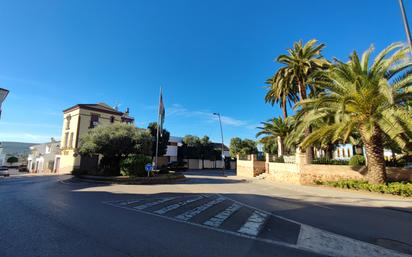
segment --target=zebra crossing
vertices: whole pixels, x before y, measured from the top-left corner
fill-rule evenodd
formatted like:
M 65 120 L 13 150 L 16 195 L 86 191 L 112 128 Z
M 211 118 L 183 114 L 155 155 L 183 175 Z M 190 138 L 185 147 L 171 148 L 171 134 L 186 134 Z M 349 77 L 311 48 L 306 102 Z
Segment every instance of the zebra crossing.
M 295 244 L 299 235 L 300 225 L 284 220 L 265 212 L 256 209 L 251 206 L 243 204 L 220 195 L 192 195 L 188 196 L 169 196 L 158 198 L 146 198 L 111 201 L 102 202 L 105 204 L 142 213 L 153 215 L 210 229 L 255 239 L 261 239 L 265 241 L 283 241 L 287 243 Z

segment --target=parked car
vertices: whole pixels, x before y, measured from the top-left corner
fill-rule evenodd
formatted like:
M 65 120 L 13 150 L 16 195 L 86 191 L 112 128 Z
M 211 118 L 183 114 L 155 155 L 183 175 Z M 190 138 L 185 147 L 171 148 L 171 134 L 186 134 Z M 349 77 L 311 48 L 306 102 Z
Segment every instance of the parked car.
M 18 167 L 18 171 L 21 172 L 28 172 L 27 166 L 25 165 L 21 165 Z
M 2 176 L 6 177 L 10 176 L 9 172 L 7 167 L 1 166 L 0 169 L 0 176 Z
M 176 161 L 172 162 L 166 165 L 166 166 L 169 170 L 178 171 L 183 171 L 187 170 L 187 162 L 181 161 Z

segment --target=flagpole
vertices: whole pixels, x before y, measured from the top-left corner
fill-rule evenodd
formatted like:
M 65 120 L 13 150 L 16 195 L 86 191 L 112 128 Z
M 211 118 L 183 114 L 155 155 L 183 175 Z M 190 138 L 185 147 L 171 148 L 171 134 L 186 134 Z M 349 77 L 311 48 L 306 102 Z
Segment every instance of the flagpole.
M 158 167 L 158 151 L 159 135 L 159 131 L 160 115 L 160 104 L 162 92 L 162 87 L 160 87 L 159 101 L 158 114 L 157 126 L 156 137 L 156 146 L 155 165 L 155 169 L 159 168 Z

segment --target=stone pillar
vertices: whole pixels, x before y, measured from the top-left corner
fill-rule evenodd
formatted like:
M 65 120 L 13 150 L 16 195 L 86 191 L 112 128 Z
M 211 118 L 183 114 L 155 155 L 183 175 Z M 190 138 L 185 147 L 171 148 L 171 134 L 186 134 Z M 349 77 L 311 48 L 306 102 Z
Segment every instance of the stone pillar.
M 269 165 L 270 157 L 269 153 L 265 153 L 265 173 L 269 173 Z
M 252 161 L 252 162 L 256 160 L 257 158 L 256 154 L 251 154 L 250 157 L 250 161 Z
M 307 159 L 307 154 L 302 152 L 299 146 L 296 150 L 296 164 L 298 165 L 298 169 L 300 173 L 301 172 L 303 168 L 304 165 L 308 164 Z

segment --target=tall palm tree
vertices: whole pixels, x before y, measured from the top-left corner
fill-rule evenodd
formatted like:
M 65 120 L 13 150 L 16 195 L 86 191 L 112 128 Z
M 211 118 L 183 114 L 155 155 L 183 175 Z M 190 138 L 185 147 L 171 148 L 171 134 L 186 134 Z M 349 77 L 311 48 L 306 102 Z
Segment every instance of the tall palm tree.
M 334 122 L 315 130 L 302 142 L 302 146 L 307 146 L 320 139 L 326 137 L 333 140 L 340 139 L 346 141 L 354 132 L 359 133 L 365 147 L 368 164 L 368 181 L 372 183 L 382 183 L 386 181 L 386 174 L 383 150 L 383 141 L 386 136 L 403 148 L 412 140 L 412 114 L 408 109 L 407 103 L 412 99 L 412 94 L 410 90 L 412 85 L 412 63 L 408 58 L 408 49 L 397 43 L 389 46 L 379 53 L 371 63 L 370 56 L 374 49 L 372 45 L 360 58 L 356 52 L 351 53 L 349 62 L 344 63 L 338 60 L 325 74 L 329 79 L 317 82 L 324 90 L 317 97 L 305 100 L 299 104 L 304 108 L 317 114 L 308 117 L 315 120 L 329 113 L 334 114 Z
M 292 107 L 292 103 L 296 103 L 298 98 L 297 95 L 297 91 L 293 87 L 293 82 L 288 81 L 288 77 L 284 76 L 283 72 L 278 72 L 272 77 L 266 80 L 266 84 L 268 84 L 268 90 L 265 96 L 265 103 L 269 103 L 273 106 L 275 104 L 279 104 L 282 110 L 284 119 L 288 118 L 287 105 Z
M 284 141 L 289 134 L 293 128 L 292 123 L 293 121 L 291 117 L 284 119 L 280 117 L 271 119 L 266 122 L 261 122 L 262 126 L 257 128 L 261 130 L 256 134 L 256 138 L 262 135 L 266 136 L 259 140 L 264 143 L 267 142 L 272 142 L 277 141 L 278 156 L 283 156 L 285 152 Z
M 295 102 L 298 100 L 303 100 L 308 98 L 307 90 L 309 89 L 312 94 L 316 91 L 315 84 L 311 82 L 316 81 L 316 76 L 320 71 L 328 68 L 330 64 L 327 60 L 322 57 L 321 52 L 325 45 L 317 43 L 317 40 L 313 39 L 304 44 L 300 41 L 294 43 L 293 48 L 288 49 L 288 55 L 280 55 L 276 61 L 283 65 L 276 73 L 270 81 L 271 86 L 265 98 L 266 102 L 274 103 L 280 100 L 281 106 L 284 110 L 284 117 L 286 117 L 286 99 Z M 307 156 L 310 161 L 313 157 L 313 149 L 309 145 L 306 150 Z M 310 134 L 310 126 L 304 132 L 306 136 Z

